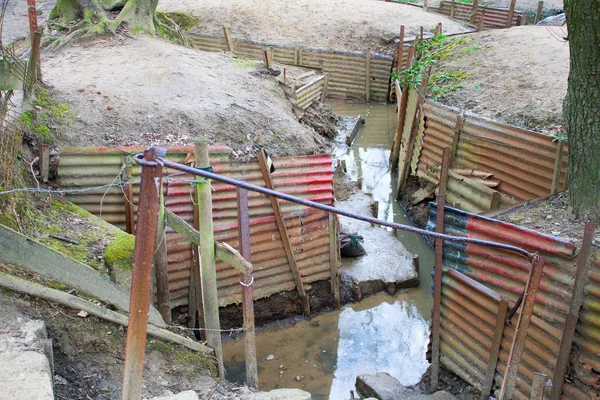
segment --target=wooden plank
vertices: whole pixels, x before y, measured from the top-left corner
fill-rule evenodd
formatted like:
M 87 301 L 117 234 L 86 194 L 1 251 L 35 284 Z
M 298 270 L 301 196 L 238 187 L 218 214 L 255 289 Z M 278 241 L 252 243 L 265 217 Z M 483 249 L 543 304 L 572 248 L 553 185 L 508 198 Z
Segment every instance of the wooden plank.
M 469 20 L 470 23 L 474 24 L 477 15 L 478 5 L 478 0 L 473 0 L 473 2 L 470 13 L 471 13 Z
M 156 283 L 157 307 L 162 317 L 166 324 L 171 324 L 171 316 L 170 295 L 168 283 L 168 269 L 167 246 L 167 239 L 165 231 L 166 226 L 165 221 L 165 210 L 163 189 L 160 192 L 160 202 L 155 243 L 154 260 L 154 268 Z
M 345 140 L 346 145 L 351 146 L 362 126 L 363 121 L 364 121 L 360 115 L 356 118 L 356 123 L 351 132 L 346 138 L 346 142 Z
M 553 179 L 552 181 L 550 194 L 554 194 L 557 193 L 560 180 L 561 172 L 563 161 L 563 156 L 565 143 L 563 141 L 559 141 L 557 145 L 557 149 L 556 154 L 553 175 Z
M 541 20 L 543 9 L 544 2 L 543 1 L 539 1 L 534 22 L 536 24 Z
M 86 265 L 76 261 L 50 248 L 3 225 L 0 225 L 0 263 L 10 264 L 59 282 L 88 295 L 97 298 L 103 302 L 114 305 L 125 311 L 129 311 L 130 299 L 128 293 L 97 271 Z M 159 327 L 164 325 L 161 314 L 151 305 L 149 315 L 150 321 Z
M 225 373 L 223 365 L 223 357 L 219 315 L 219 304 L 217 290 L 217 283 L 212 208 L 212 197 L 210 180 L 205 179 L 197 184 L 198 196 L 198 206 L 200 222 L 200 248 L 202 291 L 204 314 L 207 332 L 207 344 L 214 349 L 218 364 L 218 372 L 221 379 L 225 379 Z M 204 139 L 199 138 L 195 139 L 195 162 L 196 168 L 206 168 L 210 167 L 208 148 L 208 144 Z
M 269 69 L 273 69 L 273 49 L 274 48 L 270 47 L 264 50 L 266 67 Z
M 329 78 L 329 74 L 326 74 L 325 76 L 325 80 L 323 85 L 323 89 L 321 98 L 321 102 L 325 102 L 326 98 L 327 98 L 328 90 Z
M 190 291 L 191 300 L 188 304 L 192 313 L 192 317 L 190 320 L 191 328 L 195 328 L 197 326 L 203 330 L 199 331 L 201 340 L 206 341 L 206 331 L 202 328 L 205 328 L 204 311 L 202 295 L 202 283 L 200 275 L 201 273 L 200 269 L 201 267 L 199 243 L 199 233 L 198 236 L 198 242 L 192 244 L 192 257 Z M 198 203 L 193 203 L 193 226 L 197 231 L 199 228 L 199 220 Z M 197 199 L 197 186 L 194 185 L 193 190 L 193 198 Z M 196 322 L 196 316 L 197 318 L 197 325 Z
M 404 44 L 405 26 L 401 25 L 400 29 L 400 33 L 398 46 L 397 51 L 397 59 L 396 72 L 399 73 L 403 70 L 403 52 Z
M 456 119 L 455 128 L 454 128 L 452 141 L 451 148 L 450 167 L 452 168 L 454 165 L 454 161 L 455 161 L 458 144 L 462 126 L 463 118 L 463 114 L 457 114 Z
M 42 182 L 47 183 L 49 176 L 49 145 L 40 144 L 39 165 L 39 169 L 40 175 Z
M 333 297 L 333 304 L 336 309 L 339 309 L 341 305 L 340 294 L 339 269 L 340 251 L 339 247 L 337 218 L 335 214 L 329 213 L 329 225 L 330 247 L 330 271 L 331 289 Z
M 295 257 L 284 222 L 280 208 L 279 201 L 276 197 L 269 196 L 274 213 L 279 232 L 281 237 L 288 261 L 296 286 L 299 295 L 303 301 L 304 311 L 305 315 L 310 315 L 310 305 L 309 300 L 302 282 L 302 278 Z M 275 190 L 273 186 L 268 165 L 267 164 L 267 158 L 264 149 L 261 149 L 258 153 L 258 157 L 259 163 L 265 184 L 268 189 Z
M 135 218 L 133 200 L 133 188 L 131 184 L 128 184 L 123 187 L 124 202 L 125 216 L 125 222 L 126 232 L 131 234 L 135 234 Z M 128 155 L 123 157 L 123 162 L 126 167 L 123 174 L 123 181 L 127 183 L 132 182 L 132 173 Z
M 367 103 L 370 103 L 371 93 L 371 50 L 372 49 L 368 48 L 366 54 L 366 80 L 365 84 L 366 100 Z

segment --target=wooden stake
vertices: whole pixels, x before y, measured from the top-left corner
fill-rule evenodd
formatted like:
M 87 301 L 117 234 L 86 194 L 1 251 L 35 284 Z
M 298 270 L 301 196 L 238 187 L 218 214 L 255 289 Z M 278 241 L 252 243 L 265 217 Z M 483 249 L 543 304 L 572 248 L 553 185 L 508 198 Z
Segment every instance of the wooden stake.
M 279 232 L 281 237 L 295 283 L 299 295 L 303 301 L 304 311 L 305 315 L 310 315 L 310 302 L 303 285 L 302 279 L 288 235 L 280 208 L 278 198 L 269 196 L 274 213 Z M 258 159 L 264 181 L 267 188 L 274 190 L 268 166 L 264 149 L 261 149 L 258 153 Z
M 221 379 L 225 379 L 225 372 L 223 366 L 223 358 L 219 314 L 219 305 L 217 289 L 214 237 L 213 226 L 211 185 L 210 180 L 205 179 L 197 184 L 198 198 L 198 207 L 200 224 L 199 228 L 201 245 L 200 247 L 202 293 L 205 319 L 207 331 L 207 344 L 214 349 L 218 364 L 218 372 Z M 208 142 L 198 137 L 195 141 L 195 162 L 196 168 L 208 168 L 210 164 L 209 159 Z
M 49 149 L 48 145 L 40 144 L 39 165 L 39 169 L 41 178 L 44 183 L 48 182 L 49 176 Z
M 515 8 L 516 4 L 516 0 L 511 0 L 510 6 L 509 8 L 506 26 L 506 28 L 510 28 L 512 26 L 512 22 Z
M 424 35 L 424 30 L 423 26 L 420 26 L 420 36 L 419 36 L 421 41 L 423 41 Z
M 543 1 L 539 1 L 538 4 L 536 15 L 534 22 L 536 24 L 541 20 L 543 9 L 544 2 Z
M 131 184 L 128 184 L 123 187 L 124 198 L 125 220 L 126 232 L 130 234 L 135 234 L 135 213 L 133 203 L 133 188 Z M 123 174 L 123 180 L 128 183 L 132 182 L 132 174 L 131 167 L 128 156 L 123 156 L 123 163 L 126 167 Z
M 321 98 L 321 102 L 325 102 L 326 98 L 327 98 L 328 90 L 329 78 L 329 74 L 326 74 L 323 86 L 323 90 Z
M 337 218 L 335 214 L 330 213 L 329 218 L 330 251 L 330 271 L 331 289 L 333 297 L 333 306 L 337 309 L 339 309 L 341 305 L 340 298 L 339 265 L 340 255 L 340 251 L 338 237 L 338 233 Z
M 166 324 L 171 324 L 171 316 L 170 297 L 168 281 L 168 269 L 167 246 L 165 216 L 164 195 L 163 190 L 160 190 L 160 202 L 157 227 L 156 236 L 154 256 L 154 267 L 156 283 L 157 307 Z
M 547 379 L 547 375 L 543 373 L 537 372 L 533 372 L 532 386 L 531 391 L 530 400 L 543 400 L 544 390 L 545 384 Z
M 556 154 L 553 174 L 553 178 L 551 186 L 550 194 L 554 194 L 557 193 L 560 180 L 561 173 L 563 161 L 563 154 L 565 145 L 563 141 L 559 141 L 557 145 L 557 149 Z
M 428 12 L 428 0 L 423 0 L 423 10 L 426 12 Z
M 398 46 L 397 55 L 397 61 L 396 72 L 398 73 L 403 70 L 403 54 L 404 42 L 405 26 L 401 25 L 400 29 L 400 33 Z
M 365 84 L 366 98 L 366 103 L 370 103 L 371 80 L 371 50 L 372 49 L 368 48 L 366 54 L 366 80 Z
M 233 40 L 231 36 L 229 28 L 223 27 L 223 31 L 225 39 L 227 46 L 228 51 L 232 52 L 236 52 L 235 51 Z
M 192 327 L 206 328 L 204 316 L 204 308 L 202 294 L 201 263 L 199 243 L 192 243 L 192 257 L 190 289 L 193 289 L 194 294 L 193 303 L 189 303 L 190 310 L 193 314 L 191 319 Z M 198 204 L 194 204 L 193 207 L 194 211 L 193 216 L 193 227 L 197 230 L 199 230 L 200 222 Z M 198 191 L 197 186 L 193 186 L 193 198 L 198 199 Z M 206 340 L 206 330 L 200 330 L 200 336 L 202 340 Z M 167 217 L 167 222 L 171 223 L 172 219 L 173 218 Z
M 273 69 L 273 49 L 274 48 L 270 47 L 264 50 L 264 51 L 266 67 L 269 69 Z
M 450 18 L 452 18 L 453 19 L 455 15 L 455 0 L 453 0 L 451 1 L 450 14 Z
M 480 15 L 477 28 L 477 32 L 479 32 L 483 31 L 484 25 L 485 16 L 484 18 L 485 13 L 485 9 L 484 9 L 481 16 Z
M 473 24 L 475 22 L 478 11 L 478 0 L 473 0 L 473 4 L 471 10 L 471 15 L 469 21 L 469 22 Z
M 461 114 L 457 114 L 456 118 L 455 127 L 453 134 L 451 147 L 451 151 L 450 166 L 454 166 L 454 163 L 456 156 L 457 149 L 461 131 L 463 119 L 464 117 L 462 113 Z

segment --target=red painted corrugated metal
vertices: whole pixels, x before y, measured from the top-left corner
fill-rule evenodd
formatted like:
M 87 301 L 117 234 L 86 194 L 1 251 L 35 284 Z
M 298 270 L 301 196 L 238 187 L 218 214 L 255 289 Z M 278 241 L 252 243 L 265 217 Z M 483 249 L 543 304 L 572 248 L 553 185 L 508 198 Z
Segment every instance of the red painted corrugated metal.
M 252 258 L 255 274 L 254 296 L 260 298 L 295 288 L 294 282 L 268 197 L 257 193 L 250 193 L 250 213 Z M 304 284 L 330 278 L 330 246 L 327 214 L 293 203 L 281 202 L 281 208 Z M 128 155 L 142 151 L 141 147 L 124 147 L 119 149 L 113 148 L 66 148 L 61 153 L 59 172 L 59 183 L 63 189 L 81 188 L 108 184 L 114 181 Z M 314 155 L 273 159 L 276 170 L 272 175 L 274 189 L 325 204 L 333 204 L 332 160 L 330 155 Z M 188 304 L 192 248 L 190 243 L 169 228 L 167 234 L 169 269 L 169 286 L 173 307 Z M 236 249 L 238 245 L 236 192 L 233 186 L 213 182 L 213 215 L 216 240 L 227 242 Z M 96 215 L 102 210 L 102 218 L 123 229 L 125 225 L 124 195 L 120 188 L 111 188 L 105 193 L 106 189 L 78 194 L 68 195 L 70 200 Z M 166 180 L 166 207 L 189 223 L 193 223 L 193 200 L 190 192 L 192 188 L 191 177 L 177 172 L 169 174 Z M 253 184 L 265 186 L 257 161 L 243 162 L 228 161 L 229 149 L 225 147 L 210 147 L 210 158 L 215 172 L 235 178 L 244 179 Z M 221 306 L 242 301 L 237 271 L 222 262 L 217 262 L 217 271 L 219 302 Z M 193 160 L 193 147 L 169 147 L 167 158 L 174 161 Z M 136 183 L 132 203 L 137 204 L 140 187 Z M 140 167 L 134 165 L 132 172 L 134 181 L 139 176 Z

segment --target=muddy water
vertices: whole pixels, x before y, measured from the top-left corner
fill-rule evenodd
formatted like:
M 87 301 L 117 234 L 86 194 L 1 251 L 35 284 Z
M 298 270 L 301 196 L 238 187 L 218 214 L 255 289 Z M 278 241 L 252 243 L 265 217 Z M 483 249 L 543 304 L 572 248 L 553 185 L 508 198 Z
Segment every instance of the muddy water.
M 341 310 L 321 314 L 309 320 L 303 320 L 288 328 L 257 333 L 257 352 L 260 389 L 267 390 L 283 387 L 297 387 L 311 392 L 314 399 L 348 399 L 357 375 L 385 371 L 396 377 L 405 385 L 417 384 L 428 365 L 425 358 L 429 334 L 428 326 L 432 307 L 430 274 L 433 263 L 433 252 L 421 237 L 410 233 L 398 232 L 399 239 L 410 252 L 419 254 L 421 269 L 421 287 L 405 290 L 393 296 L 381 294 L 366 298 L 361 303 L 348 305 Z M 361 115 L 367 121 L 350 150 L 341 144 L 334 149 L 334 157 L 346 160 L 348 172 L 353 179 L 362 178 L 362 188 L 367 193 L 372 193 L 375 200 L 380 202 L 378 218 L 410 225 L 404 211 L 395 200 L 388 158 L 395 128 L 394 105 L 356 105 L 337 103 L 332 105 L 338 114 L 352 116 Z M 229 381 L 245 381 L 243 339 L 224 344 L 224 357 Z

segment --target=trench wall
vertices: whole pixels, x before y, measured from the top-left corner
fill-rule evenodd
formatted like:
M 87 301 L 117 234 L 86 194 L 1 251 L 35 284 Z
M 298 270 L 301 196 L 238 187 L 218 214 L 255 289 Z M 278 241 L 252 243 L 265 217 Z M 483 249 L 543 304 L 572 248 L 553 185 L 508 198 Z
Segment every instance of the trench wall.
M 391 72 L 395 65 L 393 57 L 371 53 L 368 49 L 363 53 L 321 49 L 306 47 L 275 44 L 232 37 L 226 40 L 226 33 L 222 37 L 201 34 L 192 32 L 186 35 L 192 47 L 205 51 L 217 52 L 230 51 L 245 59 L 258 60 L 264 60 L 264 50 L 272 47 L 274 61 L 281 64 L 317 69 L 328 75 L 327 97 L 366 101 L 383 102 L 387 101 L 390 84 Z M 403 47 L 404 55 L 403 60 L 407 59 L 408 51 L 407 47 Z
M 487 290 L 507 299 L 510 310 L 524 289 L 531 265 L 528 261 L 509 252 L 476 245 L 447 242 L 443 246 L 443 268 L 441 314 L 441 362 L 463 379 L 481 390 L 488 369 L 499 305 L 494 296 L 483 294 Z M 444 219 L 444 233 L 477 238 L 518 246 L 538 253 L 546 259 L 522 359 L 518 372 L 515 398 L 521 400 L 530 399 L 533 372 L 542 372 L 552 379 L 571 301 L 577 264 L 574 245 L 570 242 L 511 224 L 446 207 Z M 600 249 L 596 244 L 593 267 L 585 290 L 584 305 L 579 316 L 574 345 L 571 352 L 568 376 L 562 394 L 563 399 L 589 400 L 597 398 L 600 376 L 597 369 L 599 365 L 600 319 Z M 510 322 L 501 325 L 500 349 L 497 362 L 493 362 L 495 384 L 500 387 L 505 372 L 517 320 L 518 312 Z M 458 271 L 484 287 L 484 291 L 466 283 L 449 270 Z M 435 230 L 436 208 L 431 206 L 428 230 Z
M 451 1 L 441 1 L 438 7 L 429 7 L 428 10 L 448 16 L 451 18 L 476 24 L 483 17 L 483 27 L 490 29 L 506 28 L 510 13 L 509 8 L 499 8 L 480 6 L 473 8 L 473 4 L 468 4 Z M 522 16 L 522 12 L 514 10 L 512 13 L 511 26 L 518 25 Z
M 143 151 L 141 147 L 117 148 L 68 148 L 61 150 L 58 181 L 62 189 L 78 189 L 129 181 L 134 183 L 123 187 L 111 187 L 67 195 L 70 201 L 124 230 L 135 232 L 136 209 L 138 204 L 140 167 L 131 163 L 131 155 Z M 261 194 L 249 192 L 250 229 L 255 282 L 254 287 L 255 300 L 280 292 L 292 290 L 296 287 L 275 219 L 269 198 Z M 335 252 L 330 252 L 330 227 L 327 213 L 283 201 L 281 207 L 284 221 L 302 278 L 303 285 L 307 291 L 313 281 L 331 279 L 332 264 L 335 272 L 338 267 Z M 273 186 L 276 190 L 329 205 L 333 205 L 332 161 L 330 154 L 278 158 L 273 160 L 276 170 L 272 175 Z M 190 304 L 191 269 L 193 265 L 192 243 L 167 227 L 168 276 L 171 307 Z M 238 249 L 237 207 L 235 187 L 213 181 L 213 213 L 215 240 L 225 242 Z M 165 207 L 193 226 L 196 203 L 193 199 L 193 177 L 171 171 L 164 181 Z M 210 160 L 215 172 L 265 187 L 258 161 L 238 162 L 229 160 L 229 148 L 214 146 L 210 148 Z M 238 271 L 223 262 L 217 261 L 218 294 L 220 306 L 241 302 L 241 289 Z M 193 146 L 168 147 L 167 159 L 177 162 L 189 162 L 194 159 Z

